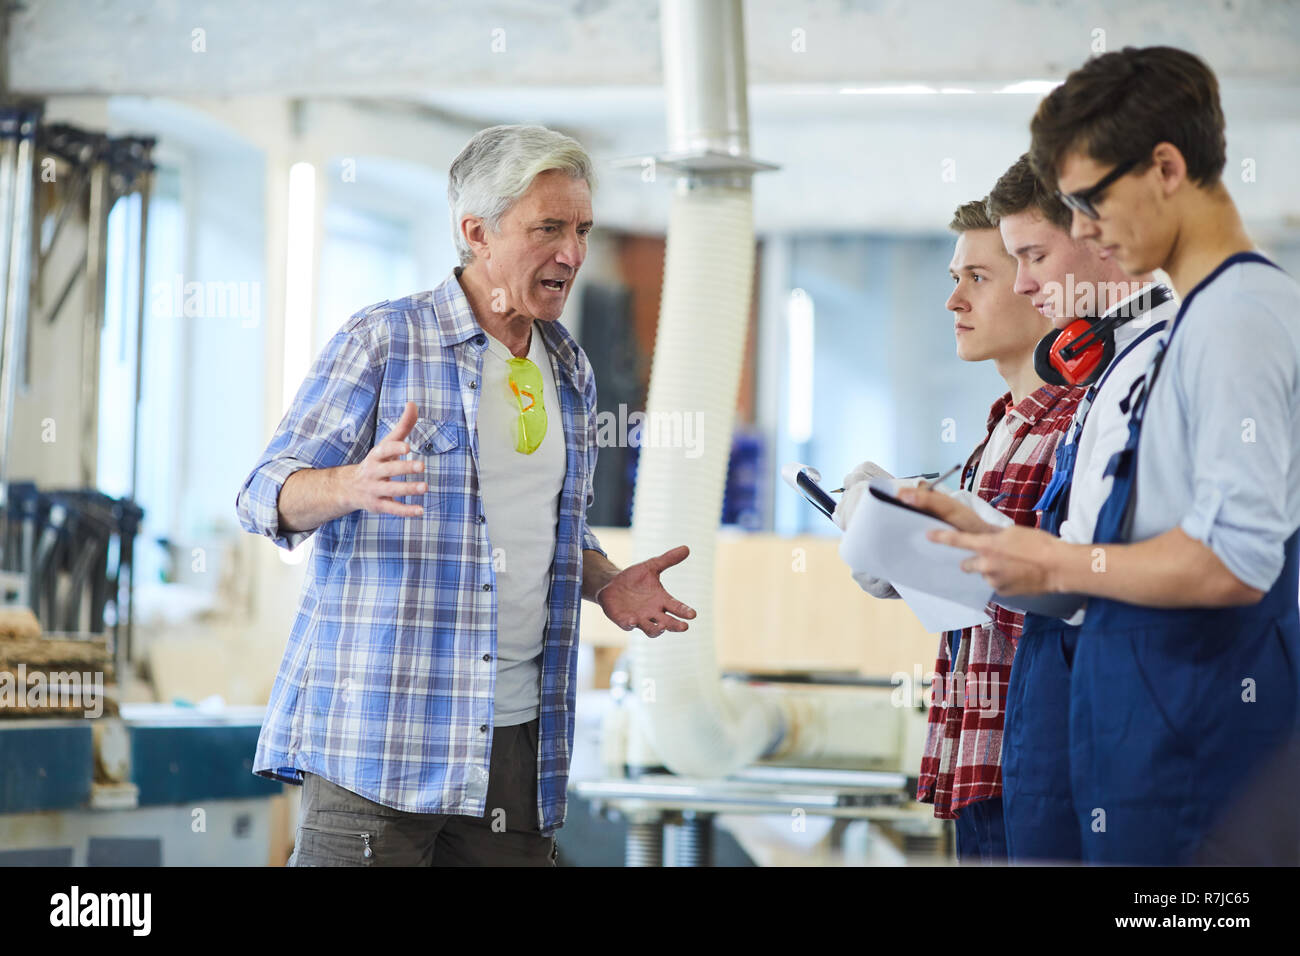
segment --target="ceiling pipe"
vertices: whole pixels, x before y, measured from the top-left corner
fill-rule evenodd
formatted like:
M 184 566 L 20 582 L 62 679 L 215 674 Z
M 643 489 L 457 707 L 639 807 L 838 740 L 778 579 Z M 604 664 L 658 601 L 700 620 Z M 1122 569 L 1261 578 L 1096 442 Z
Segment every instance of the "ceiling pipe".
M 714 639 L 714 560 L 753 285 L 754 247 L 751 177 L 755 171 L 774 167 L 750 158 L 741 0 L 662 0 L 661 17 L 669 152 L 655 158 L 656 171 L 666 167 L 676 176 L 666 247 L 664 285 L 634 497 L 633 538 L 636 554 L 658 554 L 684 542 L 692 549 L 688 560 L 663 574 L 667 589 L 699 612 L 686 633 L 669 632 L 652 639 L 635 631 L 629 645 L 638 726 L 663 764 L 677 774 L 723 776 L 779 748 L 788 731 L 785 710 L 777 699 L 738 682 L 720 679 Z M 686 429 L 694 429 L 694 445 L 686 447 Z

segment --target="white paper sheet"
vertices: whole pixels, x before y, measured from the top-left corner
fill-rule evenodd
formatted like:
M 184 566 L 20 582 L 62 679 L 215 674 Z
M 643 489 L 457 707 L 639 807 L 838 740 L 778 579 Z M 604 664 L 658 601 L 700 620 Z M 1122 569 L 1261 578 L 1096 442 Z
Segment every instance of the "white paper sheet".
M 972 553 L 927 540 L 927 531 L 951 527 L 941 520 L 881 500 L 868 493 L 863 495 L 840 545 L 840 556 L 855 572 L 890 581 L 927 630 L 944 631 L 987 622 L 986 605 L 991 601 L 1014 610 L 1029 610 L 1064 619 L 1069 618 L 1083 602 L 1078 595 L 1042 595 L 1031 597 L 997 597 L 980 574 L 962 571 L 961 564 Z M 870 486 L 894 496 L 899 485 L 896 480 L 879 478 L 870 481 Z
M 863 494 L 841 543 L 840 556 L 857 573 L 864 573 L 970 608 L 983 608 L 992 592 L 980 575 L 963 572 L 959 566 L 969 553 L 927 540 L 927 531 L 951 527 L 938 519 L 880 500 L 868 492 Z M 891 479 L 877 478 L 870 481 L 869 487 L 894 496 L 897 483 Z
M 936 633 L 979 625 L 990 619 L 983 609 L 978 610 L 896 583 L 895 590 L 916 616 L 926 631 Z

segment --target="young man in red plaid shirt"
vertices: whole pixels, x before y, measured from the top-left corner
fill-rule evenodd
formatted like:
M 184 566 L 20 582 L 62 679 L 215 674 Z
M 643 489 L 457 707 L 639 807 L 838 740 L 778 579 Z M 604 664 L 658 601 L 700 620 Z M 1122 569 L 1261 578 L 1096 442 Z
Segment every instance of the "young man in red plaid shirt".
M 1057 446 L 1066 433 L 1083 389 L 1044 384 L 1035 371 L 1033 354 L 1039 341 L 1053 328 L 1050 320 L 1014 289 L 1017 267 L 981 200 L 959 206 L 949 227 L 958 235 L 949 271 L 956 286 L 945 307 L 954 314 L 957 356 L 965 362 L 992 360 L 1010 390 L 992 403 L 985 436 L 966 462 L 957 496 L 989 503 L 1018 524 L 1034 527 L 1037 518 L 1033 508 L 1050 480 Z M 942 634 L 933 679 L 928 733 L 920 770 L 917 800 L 934 804 L 936 818 L 956 820 L 958 860 L 992 862 L 1007 859 L 1001 796 L 1001 740 L 1012 661 L 1024 616 L 990 604 L 988 624 Z M 872 462 L 865 462 L 845 477 L 843 499 L 835 514 L 836 523 L 845 529 L 869 478 L 888 474 Z M 889 582 L 855 577 L 865 590 L 877 597 L 898 597 Z

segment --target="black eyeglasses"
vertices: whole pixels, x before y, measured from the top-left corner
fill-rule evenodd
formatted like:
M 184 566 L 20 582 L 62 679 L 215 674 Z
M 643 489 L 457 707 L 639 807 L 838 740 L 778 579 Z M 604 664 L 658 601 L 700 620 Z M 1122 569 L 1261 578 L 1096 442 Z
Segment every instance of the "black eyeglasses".
M 1093 203 L 1104 190 L 1138 164 L 1139 160 L 1134 159 L 1119 165 L 1090 188 L 1067 194 L 1057 189 L 1056 195 L 1067 208 L 1075 210 L 1094 220 L 1098 219 L 1099 215 Z

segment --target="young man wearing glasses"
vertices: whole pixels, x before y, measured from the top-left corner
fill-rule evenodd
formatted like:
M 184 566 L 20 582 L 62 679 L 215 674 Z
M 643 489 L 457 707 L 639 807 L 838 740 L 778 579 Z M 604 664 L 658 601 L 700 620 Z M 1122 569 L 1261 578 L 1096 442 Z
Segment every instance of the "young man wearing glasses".
M 1255 250 L 1221 178 L 1227 151 L 1216 78 L 1201 60 L 1181 50 L 1157 47 L 1106 54 L 1089 61 L 1043 101 L 1031 125 L 1033 167 L 1073 210 L 1072 235 L 1093 241 L 1132 274 L 1164 268 L 1183 302 L 1151 367 L 1128 395 L 1129 441 L 1107 466 L 1114 480 L 1089 545 L 1074 544 L 1032 529 L 1011 528 L 989 533 L 935 532 L 935 539 L 976 553 L 964 563 L 1003 594 L 1077 593 L 1089 598 L 1070 683 L 1070 776 L 1085 861 L 1165 865 L 1191 861 L 1232 862 L 1240 848 L 1213 837 L 1236 801 L 1296 733 L 1300 705 L 1300 613 L 1297 609 L 1300 535 L 1300 286 Z M 911 500 L 941 516 L 954 512 L 943 496 L 912 492 Z M 1294 861 L 1294 846 L 1267 847 L 1275 862 Z

